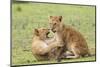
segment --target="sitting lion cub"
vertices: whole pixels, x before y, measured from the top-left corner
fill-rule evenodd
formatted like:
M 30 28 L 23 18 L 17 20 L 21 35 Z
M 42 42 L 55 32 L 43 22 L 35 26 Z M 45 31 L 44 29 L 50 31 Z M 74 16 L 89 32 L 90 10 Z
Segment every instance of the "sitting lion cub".
M 48 38 L 49 30 L 50 29 L 38 28 L 40 29 L 35 29 L 34 31 L 34 35 L 35 35 L 32 42 L 32 52 L 36 59 L 38 60 L 42 60 L 49 59 L 48 54 L 52 49 L 56 47 L 60 47 L 62 45 L 57 45 L 56 41 L 55 43 L 55 38 L 50 39 Z
M 55 33 L 54 37 L 55 35 L 56 39 L 59 43 L 60 44 L 64 46 L 60 48 L 59 47 L 56 51 L 55 49 L 56 52 L 54 53 L 58 53 L 54 56 L 58 56 L 57 57 L 60 62 L 60 59 L 59 59 L 61 55 L 62 55 L 66 54 L 63 52 L 66 52 L 66 50 L 70 52 L 71 54 L 69 57 L 67 53 L 66 56 L 66 58 L 78 58 L 82 56 L 89 55 L 90 55 L 87 43 L 85 39 L 81 33 L 77 31 L 73 28 L 69 26 L 66 25 L 66 27 L 62 22 L 62 16 L 50 16 L 49 22 L 50 20 L 50 24 L 51 30 Z

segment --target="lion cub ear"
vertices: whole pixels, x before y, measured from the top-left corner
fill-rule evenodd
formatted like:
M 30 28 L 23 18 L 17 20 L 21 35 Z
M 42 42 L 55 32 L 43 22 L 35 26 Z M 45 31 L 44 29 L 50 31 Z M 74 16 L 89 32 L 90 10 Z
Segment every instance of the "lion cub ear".
M 62 16 L 59 16 L 59 20 L 62 21 Z
M 34 34 L 38 36 L 39 34 L 39 33 L 38 29 L 34 29 Z

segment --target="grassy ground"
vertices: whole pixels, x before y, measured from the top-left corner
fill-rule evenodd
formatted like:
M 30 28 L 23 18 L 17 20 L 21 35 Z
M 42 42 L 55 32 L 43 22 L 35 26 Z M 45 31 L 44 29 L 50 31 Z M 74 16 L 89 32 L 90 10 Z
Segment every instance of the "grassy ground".
M 73 26 L 75 28 L 81 32 L 83 34 L 87 41 L 88 45 L 91 50 L 91 53 L 95 54 L 95 7 L 91 6 L 92 7 L 88 6 L 81 6 L 67 5 L 51 4 L 35 3 L 16 3 L 12 4 L 12 64 L 15 65 L 30 64 L 34 64 L 51 63 L 57 63 L 54 61 L 44 61 L 40 62 L 42 61 L 36 62 L 36 60 L 34 56 L 33 57 L 31 50 L 31 46 L 33 34 L 33 29 L 36 28 L 42 27 L 46 27 L 50 26 L 48 24 L 48 17 L 51 15 L 59 15 L 63 16 L 63 20 L 64 24 Z M 67 62 L 86 61 L 93 61 L 95 60 L 95 56 L 91 56 L 93 57 L 88 57 L 77 59 L 66 59 L 62 60 L 62 62 L 66 62 L 67 64 Z

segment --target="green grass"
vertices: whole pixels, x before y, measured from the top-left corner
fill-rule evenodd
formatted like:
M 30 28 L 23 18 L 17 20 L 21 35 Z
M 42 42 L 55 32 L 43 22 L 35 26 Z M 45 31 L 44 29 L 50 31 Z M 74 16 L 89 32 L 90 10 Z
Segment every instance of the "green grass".
M 36 28 L 43 27 L 47 27 L 45 28 L 49 27 L 48 19 L 50 15 L 59 15 L 63 16 L 63 20 L 64 24 L 73 26 L 75 28 L 83 34 L 87 41 L 88 45 L 91 50 L 91 53 L 95 53 L 95 7 L 91 6 L 92 7 L 88 6 L 82 6 L 68 5 L 52 4 L 35 3 L 16 3 L 12 4 L 12 63 L 13 65 L 32 64 L 50 63 L 57 63 L 54 61 L 44 61 L 40 62 L 42 61 L 37 62 L 35 58 L 32 54 L 31 49 L 33 33 L 33 29 Z M 88 57 L 77 59 L 66 59 L 62 60 L 62 62 L 66 62 L 67 64 L 67 62 L 86 61 L 93 61 L 95 60 L 95 56 L 91 56 L 93 57 Z

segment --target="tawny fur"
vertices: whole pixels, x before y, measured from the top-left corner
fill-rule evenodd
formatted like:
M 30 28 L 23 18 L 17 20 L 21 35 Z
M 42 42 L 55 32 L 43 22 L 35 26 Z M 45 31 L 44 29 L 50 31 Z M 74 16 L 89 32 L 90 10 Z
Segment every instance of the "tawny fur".
M 62 45 L 57 45 L 55 41 L 54 43 L 55 39 L 54 38 L 52 39 L 48 39 L 47 36 L 49 32 L 49 30 L 48 29 L 40 28 L 39 29 L 35 29 L 34 31 L 34 35 L 32 43 L 32 52 L 36 59 L 40 61 L 41 60 L 48 60 L 49 58 L 48 54 L 52 49 L 56 47 L 60 47 Z
M 62 16 L 50 16 L 50 19 L 49 19 L 51 30 L 56 34 L 53 36 L 56 36 L 56 39 L 59 43 L 60 44 L 64 46 L 55 50 L 56 52 L 57 59 L 58 58 L 60 58 L 63 53 L 64 55 L 64 53 L 66 50 L 72 53 L 74 55 L 72 56 L 66 56 L 66 58 L 78 58 L 82 56 L 89 55 L 90 55 L 90 54 L 87 43 L 85 39 L 81 33 L 77 31 L 73 28 L 69 26 L 66 25 L 66 27 L 62 22 Z

